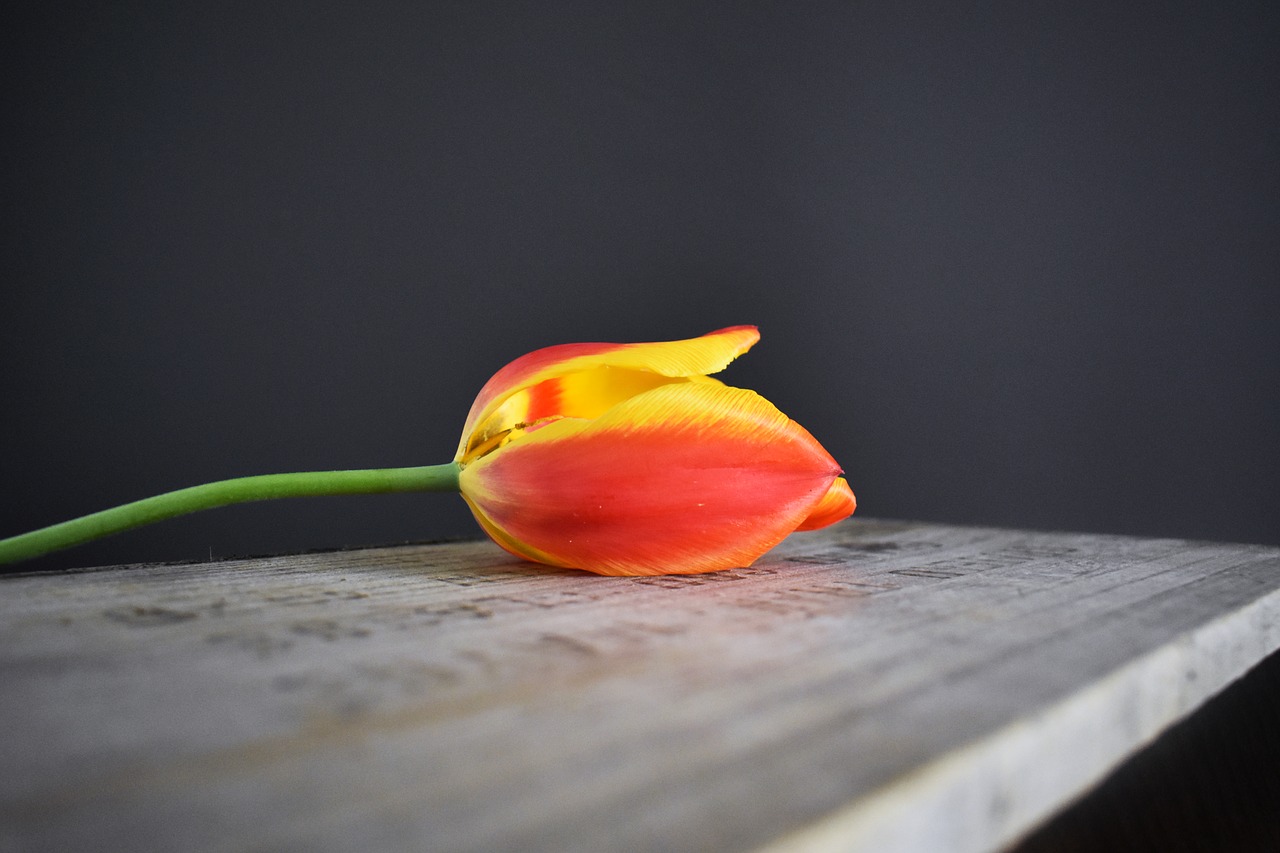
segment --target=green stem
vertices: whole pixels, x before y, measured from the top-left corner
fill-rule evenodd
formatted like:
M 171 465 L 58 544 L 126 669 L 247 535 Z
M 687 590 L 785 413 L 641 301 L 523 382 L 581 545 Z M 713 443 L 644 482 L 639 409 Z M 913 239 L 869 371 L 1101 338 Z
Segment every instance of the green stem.
M 84 516 L 0 541 L 0 564 L 20 561 L 177 516 L 227 505 L 280 498 L 425 491 L 457 491 L 459 467 L 451 461 L 441 465 L 398 468 L 289 473 L 243 477 L 219 481 L 173 491 Z

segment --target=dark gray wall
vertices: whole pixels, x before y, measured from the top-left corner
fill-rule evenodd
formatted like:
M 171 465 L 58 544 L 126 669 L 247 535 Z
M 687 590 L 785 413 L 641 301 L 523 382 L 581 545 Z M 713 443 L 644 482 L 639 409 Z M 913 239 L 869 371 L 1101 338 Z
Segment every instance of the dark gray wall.
M 224 6 L 49 4 L 3 26 L 4 120 L 0 462 L 0 535 L 173 488 L 249 473 L 447 461 L 473 393 L 503 362 L 538 346 L 574 340 L 668 340 L 739 322 L 760 324 L 765 338 L 726 378 L 759 390 L 816 434 L 843 464 L 866 515 L 1279 543 L 1280 319 L 1280 7 L 1273 3 L 1003 3 L 964 13 L 939 4 L 463 4 Z M 226 509 L 171 522 L 29 565 L 36 567 L 229 555 L 476 534 L 459 498 L 429 495 L 316 500 Z

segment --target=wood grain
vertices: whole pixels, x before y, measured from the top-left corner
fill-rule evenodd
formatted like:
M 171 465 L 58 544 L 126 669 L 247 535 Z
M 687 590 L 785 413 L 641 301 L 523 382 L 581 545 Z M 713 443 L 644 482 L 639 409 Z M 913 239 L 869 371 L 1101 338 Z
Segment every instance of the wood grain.
M 488 543 L 426 545 L 185 565 L 134 566 L 0 578 L 0 850 L 742 850 L 747 849 L 990 850 L 1010 844 L 1280 645 L 1280 550 L 1268 547 L 957 527 L 861 519 L 791 538 L 753 568 L 689 577 L 605 578 L 517 563 Z

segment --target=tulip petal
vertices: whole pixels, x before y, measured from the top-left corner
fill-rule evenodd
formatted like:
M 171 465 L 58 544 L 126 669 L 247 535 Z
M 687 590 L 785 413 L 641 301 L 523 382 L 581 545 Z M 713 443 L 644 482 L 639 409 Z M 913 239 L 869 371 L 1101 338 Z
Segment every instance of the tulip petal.
M 466 463 L 501 446 L 513 437 L 512 433 L 549 420 L 567 417 L 589 419 L 597 417 L 624 400 L 665 384 L 689 381 L 684 378 L 673 378 L 646 371 L 622 369 L 606 366 L 588 369 L 541 381 L 535 385 L 517 390 L 491 411 L 472 433 L 458 461 Z
M 592 413 L 570 416 L 593 417 L 631 394 L 616 393 L 603 397 L 589 390 L 613 382 L 637 386 L 631 393 L 676 380 L 718 372 L 760 339 L 755 326 L 736 326 L 716 331 L 696 338 L 666 342 L 628 344 L 586 343 L 553 346 L 532 352 L 503 367 L 484 385 L 469 412 L 455 460 L 474 456 L 477 447 L 485 445 L 517 423 L 531 423 L 551 415 L 565 416 L 559 406 L 566 400 L 590 401 Z M 593 374 L 595 380 L 585 379 L 583 387 L 575 386 L 572 374 Z M 559 384 L 548 381 L 554 379 L 564 379 Z M 607 368 L 612 372 L 594 374 Z
M 844 477 L 838 477 L 831 485 L 822 499 L 813 509 L 808 516 L 795 530 L 799 531 L 816 530 L 842 520 L 852 514 L 856 508 L 856 499 Z
M 626 400 L 593 421 L 568 418 L 549 423 L 462 467 L 460 489 L 487 533 L 511 552 L 542 562 L 607 574 L 631 575 L 703 572 L 748 565 L 806 520 L 821 503 L 840 472 L 838 465 L 810 434 L 755 392 L 716 384 L 691 382 L 660 386 Z

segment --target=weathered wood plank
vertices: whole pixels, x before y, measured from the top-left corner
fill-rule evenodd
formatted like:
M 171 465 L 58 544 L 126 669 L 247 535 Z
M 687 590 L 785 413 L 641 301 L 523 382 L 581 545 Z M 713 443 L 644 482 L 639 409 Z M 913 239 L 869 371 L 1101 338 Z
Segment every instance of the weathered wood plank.
M 855 520 L 824 533 L 794 537 L 753 568 L 702 576 L 620 579 L 541 569 L 513 561 L 486 542 L 407 547 L 178 566 L 142 566 L 0 579 L 0 850 L 590 850 L 807 848 L 983 850 L 1008 843 L 1280 645 L 1280 548 Z

